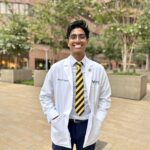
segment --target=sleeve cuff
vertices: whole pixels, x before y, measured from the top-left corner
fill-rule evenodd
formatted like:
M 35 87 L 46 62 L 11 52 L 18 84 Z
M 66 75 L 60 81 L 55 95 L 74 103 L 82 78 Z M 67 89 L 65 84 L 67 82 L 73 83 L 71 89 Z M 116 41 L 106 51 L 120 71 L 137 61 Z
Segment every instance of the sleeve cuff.
M 60 115 L 56 112 L 58 111 L 53 112 L 53 114 L 49 115 L 47 115 L 48 124 L 49 123 L 51 123 L 51 120 L 56 117 Z

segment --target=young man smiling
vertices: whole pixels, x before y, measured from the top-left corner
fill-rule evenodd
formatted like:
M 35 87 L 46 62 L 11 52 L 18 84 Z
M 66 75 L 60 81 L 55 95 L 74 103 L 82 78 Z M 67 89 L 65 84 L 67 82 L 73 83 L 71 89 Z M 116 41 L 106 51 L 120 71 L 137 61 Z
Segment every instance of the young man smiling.
M 100 129 L 103 121 L 106 116 L 108 108 L 110 107 L 110 98 L 111 92 L 109 83 L 107 75 L 103 67 L 99 64 L 91 60 L 86 57 L 86 48 L 88 43 L 89 37 L 89 30 L 87 25 L 85 21 L 81 20 L 78 20 L 73 22 L 68 26 L 66 35 L 68 40 L 68 46 L 70 49 L 71 55 L 67 58 L 58 62 L 53 65 L 47 74 L 42 88 L 40 94 L 40 100 L 42 107 L 43 111 L 47 117 L 49 123 L 51 123 L 51 128 L 52 150 L 73 150 L 73 145 L 75 144 L 77 150 L 94 150 L 99 134 Z

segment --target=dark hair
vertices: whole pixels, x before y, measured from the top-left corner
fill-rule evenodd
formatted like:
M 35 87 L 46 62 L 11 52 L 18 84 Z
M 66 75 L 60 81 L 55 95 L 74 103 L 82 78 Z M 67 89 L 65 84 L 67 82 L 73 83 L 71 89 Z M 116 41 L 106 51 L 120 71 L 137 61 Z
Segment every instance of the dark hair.
M 80 28 L 84 30 L 87 40 L 89 37 L 89 31 L 87 23 L 83 20 L 77 20 L 69 24 L 67 29 L 66 38 L 69 39 L 70 34 L 72 30 L 76 28 Z

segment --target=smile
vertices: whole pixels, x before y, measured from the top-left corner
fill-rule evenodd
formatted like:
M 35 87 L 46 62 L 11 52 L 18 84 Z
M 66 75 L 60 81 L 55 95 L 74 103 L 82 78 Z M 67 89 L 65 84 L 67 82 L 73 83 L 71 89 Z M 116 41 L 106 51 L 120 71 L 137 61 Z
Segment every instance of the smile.
M 74 45 L 75 48 L 81 48 L 81 45 Z

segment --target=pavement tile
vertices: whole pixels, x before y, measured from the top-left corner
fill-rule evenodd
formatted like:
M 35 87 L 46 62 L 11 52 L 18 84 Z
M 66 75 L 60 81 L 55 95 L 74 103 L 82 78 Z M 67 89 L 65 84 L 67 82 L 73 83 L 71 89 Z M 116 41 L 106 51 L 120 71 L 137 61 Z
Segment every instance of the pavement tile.
M 39 97 L 40 88 L 38 87 L 30 86 L 0 82 L 0 150 L 51 150 L 50 130 L 50 126 L 42 112 L 38 97 Z M 137 101 L 126 99 L 112 97 L 112 105 L 110 109 L 107 117 L 103 124 L 99 138 L 99 141 L 106 144 L 105 148 L 99 149 L 98 150 L 150 150 L 150 88 L 150 82 L 147 87 L 148 87 L 147 95 L 140 101 Z M 104 144 L 100 144 L 101 148 Z

